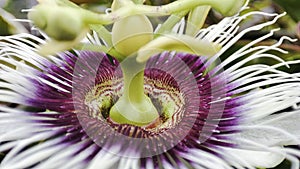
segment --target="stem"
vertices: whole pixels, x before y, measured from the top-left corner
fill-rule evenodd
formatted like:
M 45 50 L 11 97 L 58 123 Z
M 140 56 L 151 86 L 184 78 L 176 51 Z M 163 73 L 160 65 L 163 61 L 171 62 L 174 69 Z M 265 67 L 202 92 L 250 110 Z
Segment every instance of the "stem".
M 137 4 L 129 4 L 125 6 L 120 8 L 109 14 L 97 14 L 86 10 L 82 10 L 83 17 L 87 23 L 92 24 L 110 24 L 118 20 L 129 16 L 143 14 L 141 15 L 156 16 L 160 16 L 169 15 L 175 13 L 182 12 L 180 11 L 190 10 L 198 6 L 205 5 L 210 6 L 218 11 L 224 15 L 229 16 L 233 15 L 239 11 L 244 4 L 246 0 L 229 0 L 225 1 L 215 0 L 179 0 L 166 5 L 158 6 L 153 6 Z
M 123 72 L 124 80 L 124 89 L 123 94 L 116 103 L 110 110 L 110 118 L 115 122 L 121 124 L 130 124 L 138 126 L 143 126 L 149 124 L 157 119 L 159 116 L 155 107 L 152 103 L 149 97 L 145 95 L 144 90 L 144 75 L 145 63 L 136 63 L 136 57 L 130 57 L 121 63 L 121 67 Z
M 138 63 L 135 61 L 136 59 L 129 58 L 120 64 L 123 72 L 124 80 L 124 96 L 130 99 L 131 101 L 136 102 L 140 101 L 144 96 L 144 72 L 145 64 L 142 64 Z

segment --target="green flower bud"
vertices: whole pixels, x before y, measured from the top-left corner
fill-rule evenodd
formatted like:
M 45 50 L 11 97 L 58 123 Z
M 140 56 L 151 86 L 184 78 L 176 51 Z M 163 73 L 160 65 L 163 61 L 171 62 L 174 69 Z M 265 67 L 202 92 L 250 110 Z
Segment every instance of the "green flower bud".
M 35 6 L 32 11 L 28 13 L 28 18 L 33 21 L 34 24 L 39 28 L 44 31 L 47 35 L 56 40 L 61 41 L 67 41 L 74 40 L 85 28 L 86 27 L 79 12 L 77 8 L 66 7 L 56 6 L 49 7 L 48 5 L 41 5 L 43 4 Z
M 121 20 L 114 23 L 112 30 L 112 41 L 114 46 L 117 51 L 123 55 L 128 56 L 132 54 L 137 51 L 138 51 L 139 48 L 143 46 L 149 42 L 153 39 L 153 28 L 151 23 L 148 18 L 144 15 L 133 15 L 135 16 L 131 16 L 121 19 Z

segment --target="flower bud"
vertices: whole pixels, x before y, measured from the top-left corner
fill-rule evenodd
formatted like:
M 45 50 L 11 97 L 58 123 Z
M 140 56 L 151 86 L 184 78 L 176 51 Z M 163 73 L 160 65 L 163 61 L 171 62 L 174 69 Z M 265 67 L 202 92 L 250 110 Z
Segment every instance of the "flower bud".
M 28 18 L 33 21 L 34 24 L 43 31 L 50 37 L 56 40 L 61 41 L 70 41 L 75 39 L 82 31 L 85 27 L 85 26 L 82 20 L 80 13 L 77 8 L 66 7 L 56 6 L 49 7 L 48 5 L 36 5 L 38 6 L 34 7 L 32 11 L 28 13 Z
M 112 30 L 112 41 L 115 48 L 118 52 L 125 56 L 128 56 L 132 54 L 137 51 L 138 51 L 139 48 L 143 46 L 149 42 L 153 39 L 153 28 L 151 23 L 148 18 L 144 15 L 133 15 L 135 16 L 131 16 L 121 19 L 121 20 L 114 23 Z

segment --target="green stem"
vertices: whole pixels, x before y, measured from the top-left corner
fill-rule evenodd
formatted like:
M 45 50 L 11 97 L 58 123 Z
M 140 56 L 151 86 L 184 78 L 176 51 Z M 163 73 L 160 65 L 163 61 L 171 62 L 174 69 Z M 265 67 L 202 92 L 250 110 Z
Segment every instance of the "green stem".
M 118 20 L 129 16 L 141 14 L 151 16 L 161 16 L 168 15 L 195 8 L 196 6 L 206 5 L 210 6 L 218 11 L 224 15 L 229 16 L 233 15 L 238 12 L 245 2 L 245 0 L 229 0 L 225 1 L 215 0 L 179 0 L 165 5 L 159 6 L 153 6 L 137 4 L 129 4 L 125 6 L 120 8 L 109 14 L 97 14 L 89 11 L 83 10 L 83 16 L 85 19 L 86 23 L 93 24 L 104 24 L 102 25 L 110 24 Z
M 157 119 L 159 116 L 155 107 L 152 103 L 149 97 L 145 95 L 144 90 L 144 75 L 145 63 L 137 63 L 135 57 L 130 57 L 121 63 L 121 67 L 123 72 L 124 80 L 124 88 L 123 94 L 116 103 L 110 110 L 110 116 L 111 120 L 120 124 L 130 124 L 139 126 L 143 126 L 149 124 Z
M 134 102 L 138 102 L 139 100 L 143 99 L 144 95 L 144 74 L 145 64 L 137 63 L 135 58 L 129 58 L 120 64 L 123 72 L 124 80 L 124 96 L 128 98 L 132 101 Z

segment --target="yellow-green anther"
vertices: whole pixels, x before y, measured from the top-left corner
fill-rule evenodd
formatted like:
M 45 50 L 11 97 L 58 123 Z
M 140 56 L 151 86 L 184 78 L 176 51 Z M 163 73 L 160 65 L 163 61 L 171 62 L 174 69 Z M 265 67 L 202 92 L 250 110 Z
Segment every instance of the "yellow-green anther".
M 136 4 L 143 4 L 145 1 L 146 0 L 131 0 Z
M 72 48 L 80 42 L 86 35 L 88 31 L 88 29 L 84 29 L 74 40 L 68 41 L 58 41 L 54 39 L 49 40 L 48 42 L 40 46 L 40 48 L 38 48 L 38 53 L 44 56 L 51 55 L 53 55 L 59 52 L 71 49 Z
M 210 6 L 199 6 L 190 11 L 190 12 L 188 16 L 186 31 L 186 34 L 189 35 L 193 36 L 202 28 L 204 24 L 208 14 L 211 8 Z
M 133 15 L 121 19 L 118 21 L 114 23 L 112 30 L 112 42 L 115 49 L 120 53 L 125 56 L 129 56 L 136 52 L 139 48 L 143 46 L 149 42 L 153 39 L 153 28 L 151 23 L 149 19 L 144 15 Z M 125 8 L 129 5 L 134 5 L 133 1 L 127 0 L 115 0 L 112 5 L 112 10 L 113 12 L 121 8 Z
M 192 9 L 198 6 L 202 6 L 205 5 L 210 6 L 222 14 L 226 16 L 231 16 L 239 12 L 242 6 L 246 4 L 246 0 L 222 0 L 224 1 L 216 0 L 179 0 L 168 4 L 156 7 L 152 6 L 138 5 L 131 10 L 134 10 L 136 14 L 137 13 L 141 13 L 151 16 L 149 15 L 154 16 L 169 15 L 171 14 L 180 12 L 184 10 Z
M 54 6 L 60 6 L 71 7 L 80 8 L 79 6 L 72 2 L 68 0 L 36 0 L 40 3 L 39 4 L 49 5 L 53 7 Z
M 69 7 L 51 6 L 50 8 L 49 6 L 44 4 L 40 4 L 40 5 L 35 6 L 32 11 L 28 13 L 28 18 L 33 21 L 34 24 L 42 30 L 50 37 L 56 39 L 54 40 L 63 41 L 70 41 L 75 39 L 87 26 L 85 25 L 81 16 L 81 14 L 77 8 Z
M 59 6 L 66 6 L 76 8 L 80 8 L 80 7 L 71 1 L 69 0 L 46 0 L 49 1 L 55 1 L 55 3 Z
M 152 56 L 156 54 L 160 53 L 164 51 L 173 51 L 189 53 L 198 55 L 199 56 L 211 56 L 217 53 L 221 48 L 222 47 L 218 44 L 213 43 L 206 40 L 199 40 L 187 35 L 176 35 L 171 34 L 173 35 L 167 35 L 161 36 L 142 47 L 138 52 L 137 58 L 137 62 L 145 62 Z
M 35 25 L 36 26 L 40 29 L 43 30 L 47 27 L 47 16 L 44 16 L 47 14 L 43 12 L 38 11 L 40 10 L 34 9 L 34 11 L 29 12 L 28 15 L 28 19 L 30 19 Z M 40 9 L 39 7 L 38 9 Z
M 111 6 L 112 11 L 117 11 L 115 10 L 122 8 L 120 7 L 125 7 L 127 5 L 134 5 L 134 3 L 130 0 L 114 0 Z
M 151 23 L 148 18 L 144 15 L 135 15 L 133 16 L 127 17 L 120 20 L 114 23 L 112 30 L 112 39 L 113 45 L 117 51 L 125 56 L 129 56 L 134 53 L 141 47 L 148 43 L 149 42 L 153 39 L 153 28 Z

